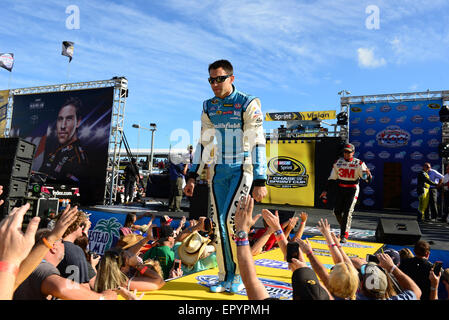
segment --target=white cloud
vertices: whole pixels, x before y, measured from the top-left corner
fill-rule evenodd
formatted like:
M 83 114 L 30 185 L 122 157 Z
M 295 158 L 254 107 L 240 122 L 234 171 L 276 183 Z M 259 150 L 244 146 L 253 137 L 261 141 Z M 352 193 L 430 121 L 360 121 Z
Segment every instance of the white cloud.
M 376 58 L 374 54 L 374 49 L 372 48 L 359 48 L 357 49 L 358 57 L 358 63 L 360 67 L 365 68 L 377 68 L 386 65 L 386 60 L 383 58 Z

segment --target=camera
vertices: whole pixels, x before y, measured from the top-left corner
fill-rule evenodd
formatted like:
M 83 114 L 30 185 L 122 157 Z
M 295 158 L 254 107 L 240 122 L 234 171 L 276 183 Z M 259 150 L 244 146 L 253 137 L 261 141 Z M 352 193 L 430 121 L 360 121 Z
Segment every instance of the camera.
M 204 229 L 206 232 L 210 232 L 212 229 L 212 221 L 208 218 L 207 217 L 204 221 Z
M 292 262 L 292 258 L 298 259 L 299 255 L 299 244 L 296 242 L 289 242 L 287 245 L 287 254 L 286 261 L 288 262 Z
M 437 276 L 441 273 L 442 265 L 442 261 L 436 261 L 433 265 L 433 271 L 436 276 Z
M 377 264 L 378 262 L 379 264 L 379 261 L 377 257 L 375 255 L 367 254 L 366 259 L 367 262 L 373 262 Z

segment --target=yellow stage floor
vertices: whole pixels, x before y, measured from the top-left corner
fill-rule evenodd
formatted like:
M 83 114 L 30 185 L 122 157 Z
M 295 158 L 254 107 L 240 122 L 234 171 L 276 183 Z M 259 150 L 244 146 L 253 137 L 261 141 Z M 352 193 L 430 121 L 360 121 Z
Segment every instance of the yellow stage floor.
M 168 281 L 163 288 L 157 291 L 145 292 L 144 296 L 141 300 L 247 300 L 246 292 L 243 290 L 237 294 L 225 293 L 213 293 L 209 292 L 209 286 L 217 281 L 218 268 L 215 268 L 193 274 Z M 261 254 L 254 257 L 258 277 L 266 287 L 271 297 L 275 297 L 282 300 L 291 299 L 292 294 L 291 281 L 291 272 L 288 268 L 287 262 L 283 261 L 283 255 L 280 249 L 278 248 Z M 365 258 L 367 254 L 375 254 L 384 244 L 378 243 L 355 241 L 349 241 L 342 246 L 349 257 L 357 257 Z M 309 240 L 313 248 L 314 253 L 328 270 L 334 265 L 326 243 L 323 237 L 311 237 Z

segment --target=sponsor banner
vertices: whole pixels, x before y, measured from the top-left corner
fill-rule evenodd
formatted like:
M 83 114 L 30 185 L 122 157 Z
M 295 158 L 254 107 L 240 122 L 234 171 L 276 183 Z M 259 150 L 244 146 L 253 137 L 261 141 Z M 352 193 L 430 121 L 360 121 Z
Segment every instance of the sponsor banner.
M 286 112 L 270 113 L 266 113 L 265 117 L 265 121 L 280 121 L 301 120 L 309 120 L 307 121 L 316 120 L 327 120 L 336 119 L 336 110 L 331 110 L 329 111 L 322 111 L 300 112 Z
M 4 132 L 5 134 L 7 111 L 9 94 L 9 90 L 2 90 L 4 91 L 0 91 L 0 138 L 1 138 L 5 137 Z
M 85 209 L 84 211 L 90 214 L 89 220 L 91 221 L 91 226 L 88 232 L 89 240 L 89 250 L 98 254 L 103 255 L 105 251 L 114 246 L 120 237 L 120 229 L 125 223 L 127 213 L 132 211 L 128 209 L 117 206 L 115 212 L 107 212 Z M 141 225 L 148 224 L 151 218 L 149 217 L 141 217 L 136 223 L 136 225 Z M 135 213 L 143 212 L 143 210 L 137 210 L 132 212 Z M 137 231 L 135 233 L 141 234 L 141 232 Z
M 32 170 L 48 174 L 48 182 L 80 186 L 81 204 L 96 204 L 103 203 L 110 132 L 114 87 L 23 95 L 15 95 L 10 135 L 12 137 L 20 137 L 37 145 Z
M 314 164 L 315 160 L 315 141 L 311 141 L 306 143 L 271 143 L 268 141 L 266 146 L 267 166 L 267 182 L 266 182 L 268 194 L 264 199 L 262 203 L 283 204 L 288 203 L 292 205 L 297 205 L 314 206 L 315 172 Z
M 438 113 L 442 104 L 441 98 L 439 100 L 372 103 L 368 104 L 351 104 L 349 121 L 351 124 L 349 133 L 350 143 L 354 138 L 358 143 L 357 151 L 361 160 L 367 162 L 376 169 L 376 175 L 369 186 L 375 192 L 360 192 L 358 206 L 367 209 L 384 209 L 384 164 L 388 162 L 401 163 L 401 210 L 408 212 L 415 212 L 413 204 L 416 199 L 410 182 L 422 168 L 422 164 L 427 161 L 431 163 L 432 167 L 441 166 L 441 159 L 438 152 L 438 147 L 441 141 L 441 126 Z
M 269 279 L 265 278 L 259 278 L 259 279 L 266 289 L 270 297 L 281 300 L 291 300 L 293 296 L 293 291 L 291 283 L 282 281 Z M 200 285 L 204 286 L 208 288 L 218 283 L 218 276 L 214 275 L 201 275 L 196 277 L 196 279 Z M 247 297 L 246 289 L 245 288 L 235 294 Z

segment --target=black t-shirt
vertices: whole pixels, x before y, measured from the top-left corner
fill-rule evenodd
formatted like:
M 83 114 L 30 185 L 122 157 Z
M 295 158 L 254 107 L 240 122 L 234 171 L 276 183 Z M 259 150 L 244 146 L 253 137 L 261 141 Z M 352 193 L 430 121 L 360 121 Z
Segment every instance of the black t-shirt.
M 64 245 L 65 251 L 64 259 L 59 263 L 57 267 L 60 272 L 62 277 L 70 279 L 78 283 L 86 283 L 93 278 L 92 273 L 93 272 L 89 272 L 89 264 L 83 251 L 81 247 L 70 242 L 64 241 Z
M 422 291 L 421 300 L 429 300 L 430 290 L 430 286 L 429 273 L 432 267 L 432 263 L 431 263 L 426 259 L 415 257 L 403 260 L 400 265 L 399 268 L 413 280 L 416 281 L 415 282 Z
M 134 166 L 131 162 L 131 164 L 128 164 L 127 168 L 126 166 L 124 171 L 125 175 L 125 178 L 126 180 L 135 181 L 138 174 L 138 170 L 137 169 L 135 164 Z
M 54 266 L 48 262 L 42 261 L 38 266 L 22 284 L 18 287 L 14 293 L 13 300 L 46 300 L 46 296 L 41 291 L 42 282 L 47 278 L 53 274 L 60 275 L 59 270 Z

